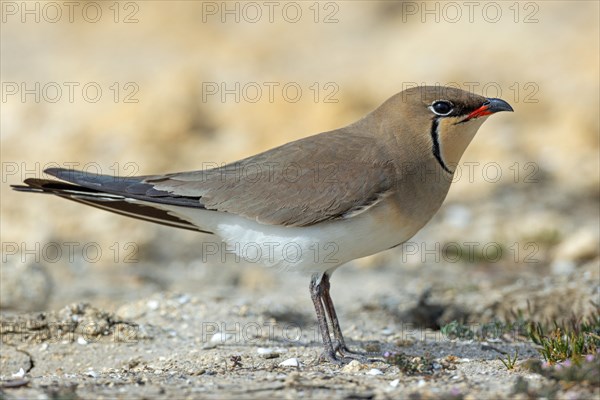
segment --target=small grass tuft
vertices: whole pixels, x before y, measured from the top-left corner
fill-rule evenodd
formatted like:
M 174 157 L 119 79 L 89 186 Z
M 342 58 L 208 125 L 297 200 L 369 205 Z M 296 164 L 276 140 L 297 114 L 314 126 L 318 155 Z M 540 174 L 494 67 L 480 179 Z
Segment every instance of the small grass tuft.
M 548 363 L 554 364 L 569 360 L 577 363 L 587 355 L 595 355 L 600 347 L 600 306 L 594 314 L 584 319 L 572 317 L 568 322 L 561 322 L 553 321 L 552 326 L 545 326 L 540 323 L 530 322 L 528 326 L 528 335 L 531 340 L 540 347 L 539 352 Z
M 514 357 L 511 358 L 510 354 L 506 353 L 506 360 L 503 359 L 499 357 L 497 358 L 503 363 L 507 370 L 513 370 L 516 364 L 516 362 L 518 358 L 518 349 L 515 349 L 515 352 Z
M 448 339 L 472 340 L 486 341 L 485 340 L 502 338 L 507 335 L 514 339 L 525 336 L 526 330 L 526 324 L 522 318 L 514 322 L 502 322 L 497 320 L 482 324 L 475 324 L 467 325 L 455 320 L 445 325 L 440 328 L 441 333 Z
M 448 324 L 441 327 L 441 333 L 446 337 L 450 339 L 456 339 L 469 340 L 473 339 L 475 335 L 473 331 L 470 326 L 464 324 L 454 320 Z

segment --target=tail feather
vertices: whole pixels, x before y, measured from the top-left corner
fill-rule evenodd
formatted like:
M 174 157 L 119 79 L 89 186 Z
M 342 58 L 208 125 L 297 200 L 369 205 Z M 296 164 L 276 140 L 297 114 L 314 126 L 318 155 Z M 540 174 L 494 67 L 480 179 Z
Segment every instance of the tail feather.
M 97 208 L 105 210 L 122 215 L 173 227 L 207 233 L 213 233 L 202 229 L 187 221 L 177 217 L 162 209 L 157 207 L 153 207 L 151 202 L 140 202 L 133 196 L 128 196 L 121 194 L 113 193 L 85 186 L 48 179 L 43 179 L 31 178 L 24 181 L 25 185 L 11 185 L 14 190 L 22 192 L 51 194 Z M 90 187 L 93 183 L 93 179 L 87 181 Z M 104 189 L 104 184 L 98 185 Z M 90 177 L 94 175 L 84 174 Z
M 154 185 L 144 181 L 152 176 L 145 176 L 125 177 L 95 174 L 71 169 L 57 168 L 50 168 L 43 171 L 47 174 L 54 176 L 63 181 L 69 182 L 75 185 L 107 193 L 119 195 L 124 197 L 158 203 L 188 207 L 199 208 L 204 208 L 200 202 L 199 197 L 191 197 L 174 195 L 166 191 L 162 191 L 154 189 Z

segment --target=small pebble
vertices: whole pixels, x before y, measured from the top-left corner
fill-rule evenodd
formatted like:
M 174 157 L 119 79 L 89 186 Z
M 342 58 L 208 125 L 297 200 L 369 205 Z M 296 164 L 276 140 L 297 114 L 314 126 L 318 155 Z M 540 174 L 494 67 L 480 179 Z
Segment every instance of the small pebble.
M 97 377 L 97 373 L 96 372 L 92 370 L 88 370 L 85 374 L 89 377 L 95 378 Z
M 210 341 L 211 343 L 220 344 L 224 343 L 234 337 L 232 334 L 221 332 L 217 332 L 219 333 L 216 333 L 212 336 Z
M 400 379 L 396 379 L 390 382 L 390 386 L 394 387 L 394 388 L 398 386 L 400 381 Z
M 156 300 L 149 300 L 147 303 L 147 307 L 152 310 L 154 310 L 158 309 L 159 305 L 159 302 Z
M 381 334 L 387 336 L 388 336 L 392 335 L 394 331 L 392 329 L 388 328 L 383 328 L 385 329 L 381 330 Z
M 84 338 L 80 336 L 79 338 L 78 336 L 77 342 L 78 344 L 83 345 L 87 345 L 88 343 Z
M 279 357 L 281 355 L 275 350 L 277 349 L 267 348 L 257 348 L 257 353 L 263 358 L 267 359 L 271 359 Z
M 12 375 L 13 378 L 23 378 L 25 376 L 25 372 L 23 368 L 20 368 L 18 372 L 13 374 Z
M 367 373 L 368 375 L 372 375 L 374 376 L 379 375 L 383 375 L 383 372 L 381 370 L 374 368 L 372 369 L 370 369 Z
M 296 358 L 290 358 L 280 363 L 279 366 L 283 366 L 298 367 L 300 366 L 300 363 L 298 359 Z
M 341 371 L 345 373 L 354 373 L 358 372 L 363 369 L 364 369 L 364 367 L 360 362 L 356 360 L 352 360 L 351 362 L 343 367 Z

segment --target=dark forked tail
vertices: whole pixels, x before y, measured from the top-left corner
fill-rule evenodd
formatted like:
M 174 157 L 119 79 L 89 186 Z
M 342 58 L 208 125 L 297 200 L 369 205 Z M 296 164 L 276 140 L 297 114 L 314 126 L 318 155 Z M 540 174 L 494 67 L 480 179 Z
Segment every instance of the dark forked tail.
M 197 198 L 193 198 L 169 195 L 168 193 L 153 189 L 152 185 L 143 182 L 145 177 L 129 177 L 123 178 L 106 175 L 99 175 L 78 171 L 54 168 L 43 171 L 48 174 L 72 183 L 49 179 L 30 178 L 24 181 L 24 185 L 10 185 L 14 190 L 22 192 L 51 194 L 87 205 L 130 217 L 174 227 L 206 233 L 213 233 L 201 229 L 189 222 L 171 214 L 158 206 L 162 204 L 166 204 L 186 207 L 203 208 Z

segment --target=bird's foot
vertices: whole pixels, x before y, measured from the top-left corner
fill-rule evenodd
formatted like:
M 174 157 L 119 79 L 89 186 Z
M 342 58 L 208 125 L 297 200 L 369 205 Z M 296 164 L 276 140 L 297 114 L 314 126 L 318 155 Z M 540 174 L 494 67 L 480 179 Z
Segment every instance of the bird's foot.
M 345 359 L 356 360 L 362 363 L 366 363 L 378 361 L 384 356 L 379 352 L 362 352 L 349 349 L 344 343 L 338 343 L 335 347 L 335 351 L 341 355 Z
M 345 365 L 355 360 L 361 363 L 368 363 L 375 360 L 371 360 L 365 355 L 354 352 L 346 348 L 343 349 L 341 346 L 336 346 L 333 351 L 329 351 L 325 350 L 320 354 L 319 359 L 323 361 L 328 361 L 334 364 L 341 366 Z
M 361 352 L 349 349 L 346 345 L 338 344 L 334 346 L 333 351 L 324 350 L 319 356 L 318 360 L 323 361 L 328 361 L 334 364 L 341 366 L 345 365 L 355 360 L 363 364 L 367 364 L 373 362 L 380 361 L 383 359 L 383 355 L 378 352 Z
M 322 360 L 324 361 L 328 361 L 334 364 L 341 366 L 346 364 L 352 360 L 345 360 L 343 357 L 341 358 L 337 356 L 335 351 L 330 351 L 324 350 L 320 355 L 318 359 L 317 358 L 317 363 Z

